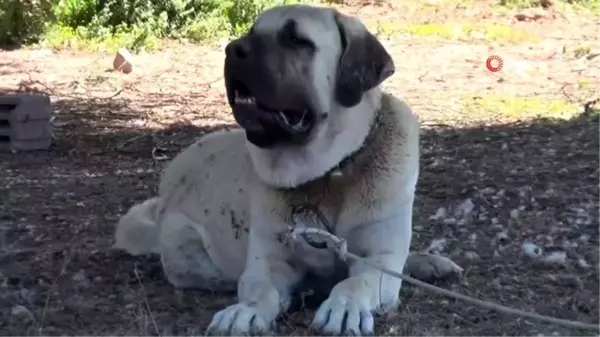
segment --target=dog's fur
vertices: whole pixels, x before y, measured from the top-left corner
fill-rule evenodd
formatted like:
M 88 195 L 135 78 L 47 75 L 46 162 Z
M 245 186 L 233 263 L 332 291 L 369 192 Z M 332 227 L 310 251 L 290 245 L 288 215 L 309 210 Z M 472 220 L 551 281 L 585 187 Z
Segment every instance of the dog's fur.
M 239 123 L 245 128 L 208 134 L 175 157 L 164 172 L 157 197 L 134 206 L 121 219 L 117 227 L 115 247 L 134 254 L 159 253 L 165 272 L 173 286 L 186 288 L 237 289 L 240 302 L 215 314 L 208 330 L 212 333 L 236 335 L 267 332 L 280 312 L 289 308 L 292 291 L 309 273 L 326 280 L 336 277 L 335 259 L 331 251 L 315 249 L 302 240 L 288 247 L 279 236 L 292 224 L 290 210 L 294 204 L 309 202 L 317 206 L 333 225 L 335 234 L 346 239 L 350 251 L 389 269 L 402 272 L 408 258 L 414 269 L 430 262 L 409 253 L 413 202 L 419 170 L 419 124 L 408 106 L 397 98 L 381 92 L 378 85 L 394 72 L 393 62 L 383 47 L 358 20 L 329 9 L 295 5 L 272 8 L 261 14 L 250 34 L 274 37 L 289 20 L 296 22 L 296 29 L 314 43 L 313 54 L 283 55 L 278 67 L 301 67 L 303 71 L 288 74 L 292 79 L 267 73 L 276 70 L 258 62 L 257 70 L 275 81 L 291 81 L 306 92 L 298 97 L 310 97 L 311 112 L 316 114 L 311 131 L 299 142 L 269 138 L 244 122 Z M 351 262 L 347 267 L 348 275 L 331 289 L 329 296 L 319 307 L 313 322 L 319 332 L 333 334 L 373 334 L 373 314 L 377 309 L 388 310 L 396 306 L 402 281 L 359 263 Z M 276 47 L 267 44 L 262 46 L 268 52 Z M 286 94 L 276 91 L 274 96 Z

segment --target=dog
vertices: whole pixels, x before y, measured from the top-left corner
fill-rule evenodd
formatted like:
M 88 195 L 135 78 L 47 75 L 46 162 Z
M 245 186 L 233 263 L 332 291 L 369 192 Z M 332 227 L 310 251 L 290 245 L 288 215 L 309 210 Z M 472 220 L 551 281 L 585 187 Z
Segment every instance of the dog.
M 261 13 L 247 34 L 229 43 L 225 50 L 224 79 L 228 101 L 239 128 L 208 134 L 175 156 L 163 172 L 158 195 L 132 207 L 117 223 L 114 247 L 135 254 L 159 253 L 167 279 L 176 287 L 237 291 L 239 302 L 215 313 L 206 333 L 225 335 L 261 334 L 271 332 L 278 315 L 289 308 L 296 288 L 310 275 L 324 282 L 334 280 L 326 298 L 319 306 L 312 325 L 317 332 L 325 334 L 367 335 L 374 333 L 374 314 L 396 308 L 402 281 L 357 261 L 340 264 L 334 253 L 319 246 L 313 237 L 287 243 L 280 235 L 296 224 L 291 213 L 294 205 L 308 204 L 316 206 L 329 223 L 328 230 L 347 241 L 349 251 L 393 271 L 440 277 L 447 273 L 443 261 L 434 255 L 410 253 L 414 196 L 419 173 L 419 122 L 405 102 L 381 90 L 380 85 L 395 72 L 394 61 L 379 40 L 357 19 L 333 9 L 303 5 L 285 5 L 268 9 Z M 307 227 L 323 225 L 317 222 L 305 221 Z

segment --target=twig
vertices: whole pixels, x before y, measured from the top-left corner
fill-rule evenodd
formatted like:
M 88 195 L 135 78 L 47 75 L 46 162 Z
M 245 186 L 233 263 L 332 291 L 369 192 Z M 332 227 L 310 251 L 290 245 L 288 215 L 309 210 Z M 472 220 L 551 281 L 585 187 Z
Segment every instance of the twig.
M 145 305 L 151 319 L 157 335 L 160 336 L 160 332 L 157 324 L 153 314 L 150 307 L 149 302 L 148 302 L 146 293 L 145 288 L 142 282 L 137 269 L 137 265 L 134 265 L 134 273 L 139 284 L 144 298 Z
M 67 266 L 70 262 L 72 257 L 71 250 L 69 250 L 65 259 L 62 267 L 58 275 L 56 276 L 51 285 L 48 289 L 44 303 L 44 307 L 42 313 L 42 315 L 38 329 L 38 336 L 42 336 L 44 324 L 48 307 L 49 305 L 50 298 L 59 278 L 65 274 Z

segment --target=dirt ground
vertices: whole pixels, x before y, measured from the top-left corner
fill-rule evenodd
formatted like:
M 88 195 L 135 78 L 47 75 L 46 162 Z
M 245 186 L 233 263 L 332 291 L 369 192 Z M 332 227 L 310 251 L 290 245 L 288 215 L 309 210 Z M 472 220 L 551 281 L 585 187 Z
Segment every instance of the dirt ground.
M 202 332 L 215 312 L 235 300 L 234 295 L 192 291 L 177 291 L 166 282 L 157 257 L 135 258 L 109 250 L 115 222 L 130 206 L 155 194 L 160 169 L 171 157 L 202 134 L 234 125 L 225 103 L 222 72 L 223 44 L 216 46 L 186 45 L 136 56 L 134 73 L 125 75 L 111 71 L 112 55 L 45 50 L 21 50 L 0 52 L 0 91 L 39 91 L 50 94 L 56 116 L 56 143 L 51 150 L 26 153 L 0 153 L 0 335 L 184 335 Z M 484 41 L 448 41 L 399 34 L 384 42 L 396 62 L 396 74 L 385 84 L 386 89 L 407 100 L 422 120 L 422 166 L 415 212 L 413 250 L 425 249 L 433 243 L 444 243 L 442 253 L 466 269 L 462 278 L 437 283 L 445 288 L 517 308 L 597 324 L 599 312 L 599 225 L 598 221 L 599 127 L 597 114 L 589 113 L 567 120 L 499 115 L 480 110 L 473 114 L 458 98 L 498 95 L 566 100 L 581 107 L 598 96 L 600 58 L 576 57 L 573 52 L 584 41 L 597 48 L 598 18 L 578 13 L 561 13 L 539 21 L 515 22 L 511 13 L 496 14 L 485 1 L 477 6 L 453 8 L 449 16 L 477 21 L 509 24 L 541 36 L 537 43 L 503 45 Z M 405 285 L 400 292 L 401 304 L 397 312 L 377 319 L 377 335 L 589 335 L 594 334 L 491 312 Z M 312 316 L 311 310 L 301 310 L 282 317 L 278 333 L 282 335 L 305 335 Z M 523 258 L 522 245 L 528 241 L 541 246 L 547 254 L 567 253 L 565 263 L 541 264 Z M 406 15 L 402 10 L 370 6 L 347 9 L 363 16 Z M 414 22 L 442 21 L 446 16 L 426 10 L 409 14 Z M 494 74 L 485 68 L 485 59 L 494 53 L 504 59 L 504 69 Z M 583 88 L 582 82 L 592 83 L 592 88 Z

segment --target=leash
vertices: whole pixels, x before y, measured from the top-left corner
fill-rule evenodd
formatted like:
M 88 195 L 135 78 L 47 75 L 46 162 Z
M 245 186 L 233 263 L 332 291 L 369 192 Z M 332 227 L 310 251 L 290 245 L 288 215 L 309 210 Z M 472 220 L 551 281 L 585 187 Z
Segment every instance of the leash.
M 326 218 L 316 206 L 307 203 L 296 206 L 292 210 L 292 221 L 295 227 L 290 227 L 287 235 L 290 240 L 294 241 L 298 240 L 298 236 L 302 236 L 305 241 L 314 248 L 321 249 L 332 248 L 327 244 L 327 240 L 333 244 L 333 250 L 341 261 L 354 260 L 365 264 L 391 276 L 401 279 L 415 286 L 420 287 L 435 293 L 447 296 L 451 298 L 461 300 L 473 305 L 503 313 L 517 316 L 529 318 L 566 327 L 589 330 L 600 331 L 600 325 L 592 324 L 547 316 L 508 307 L 492 302 L 481 300 L 445 289 L 430 284 L 416 279 L 410 276 L 388 269 L 359 256 L 348 251 L 346 240 L 337 236 L 332 233 L 332 228 Z M 296 214 L 300 212 L 306 213 L 306 211 L 311 211 L 327 230 L 306 227 L 303 222 L 297 221 Z M 321 236 L 325 241 L 321 242 L 317 242 L 309 237 L 312 236 Z

